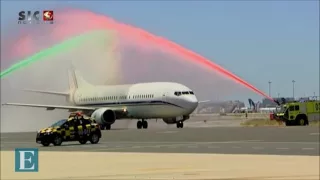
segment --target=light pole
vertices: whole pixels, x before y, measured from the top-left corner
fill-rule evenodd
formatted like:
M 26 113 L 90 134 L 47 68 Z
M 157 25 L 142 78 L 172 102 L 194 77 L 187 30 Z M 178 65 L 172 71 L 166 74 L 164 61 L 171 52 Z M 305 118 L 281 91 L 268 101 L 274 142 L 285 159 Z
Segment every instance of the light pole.
M 269 97 L 271 97 L 271 83 L 273 82 L 269 81 L 268 84 L 269 82 Z
M 295 95 L 294 92 L 295 94 L 294 89 L 294 85 L 296 81 L 294 80 L 292 80 L 293 86 L 293 99 L 295 99 Z

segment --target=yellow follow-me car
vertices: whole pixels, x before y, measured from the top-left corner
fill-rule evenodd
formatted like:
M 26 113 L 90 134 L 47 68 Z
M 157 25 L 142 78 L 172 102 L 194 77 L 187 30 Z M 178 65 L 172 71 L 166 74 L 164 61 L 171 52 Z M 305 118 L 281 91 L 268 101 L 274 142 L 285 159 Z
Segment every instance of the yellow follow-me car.
M 58 146 L 62 144 L 62 142 L 74 141 L 78 141 L 82 144 L 88 143 L 86 142 L 89 141 L 93 144 L 97 144 L 101 137 L 101 132 L 100 127 L 95 121 L 88 117 L 81 115 L 76 115 L 74 116 L 70 116 L 69 119 L 63 119 L 53 124 L 49 127 L 39 130 L 37 134 L 36 141 L 38 144 L 42 144 L 44 146 L 48 146 L 52 143 L 53 145 Z

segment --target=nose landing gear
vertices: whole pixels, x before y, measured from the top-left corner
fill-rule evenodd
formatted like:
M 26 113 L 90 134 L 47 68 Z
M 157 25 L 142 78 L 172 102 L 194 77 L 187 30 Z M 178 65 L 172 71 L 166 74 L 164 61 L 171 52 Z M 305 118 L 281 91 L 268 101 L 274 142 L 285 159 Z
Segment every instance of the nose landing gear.
M 143 121 L 138 121 L 137 124 L 137 129 L 142 129 L 140 128 L 147 129 L 148 127 L 148 122 L 143 119 L 141 120 Z
M 183 125 L 183 121 L 178 121 L 176 124 L 177 128 L 183 128 L 184 124 Z

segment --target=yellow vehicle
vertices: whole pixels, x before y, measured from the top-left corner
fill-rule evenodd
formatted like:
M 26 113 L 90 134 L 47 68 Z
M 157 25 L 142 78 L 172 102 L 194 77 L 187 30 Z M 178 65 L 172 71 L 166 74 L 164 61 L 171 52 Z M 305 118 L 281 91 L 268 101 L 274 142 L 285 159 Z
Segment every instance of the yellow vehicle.
M 281 107 L 280 111 L 276 112 L 273 114 L 275 119 L 278 120 L 285 122 L 286 126 L 291 126 L 296 125 L 305 126 L 309 124 L 309 122 L 314 121 L 320 120 L 320 101 L 318 100 L 308 100 L 304 102 L 292 102 L 286 103 L 281 105 Z
M 73 141 L 79 141 L 80 144 L 86 144 L 88 140 L 93 144 L 97 144 L 101 137 L 101 133 L 100 126 L 91 119 L 85 116 L 79 115 L 75 115 L 77 116 L 72 116 L 68 119 L 63 119 L 51 125 L 50 127 L 39 130 L 36 138 L 36 142 L 44 146 L 48 146 L 52 143 L 55 146 L 61 146 L 62 142 Z

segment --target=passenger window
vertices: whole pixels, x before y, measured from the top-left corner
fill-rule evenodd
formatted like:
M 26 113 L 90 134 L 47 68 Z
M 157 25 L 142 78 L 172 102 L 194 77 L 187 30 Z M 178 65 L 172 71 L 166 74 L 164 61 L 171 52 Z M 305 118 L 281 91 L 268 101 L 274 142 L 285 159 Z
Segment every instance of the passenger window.
M 297 111 L 299 110 L 299 106 L 297 104 L 295 107 L 296 112 Z

